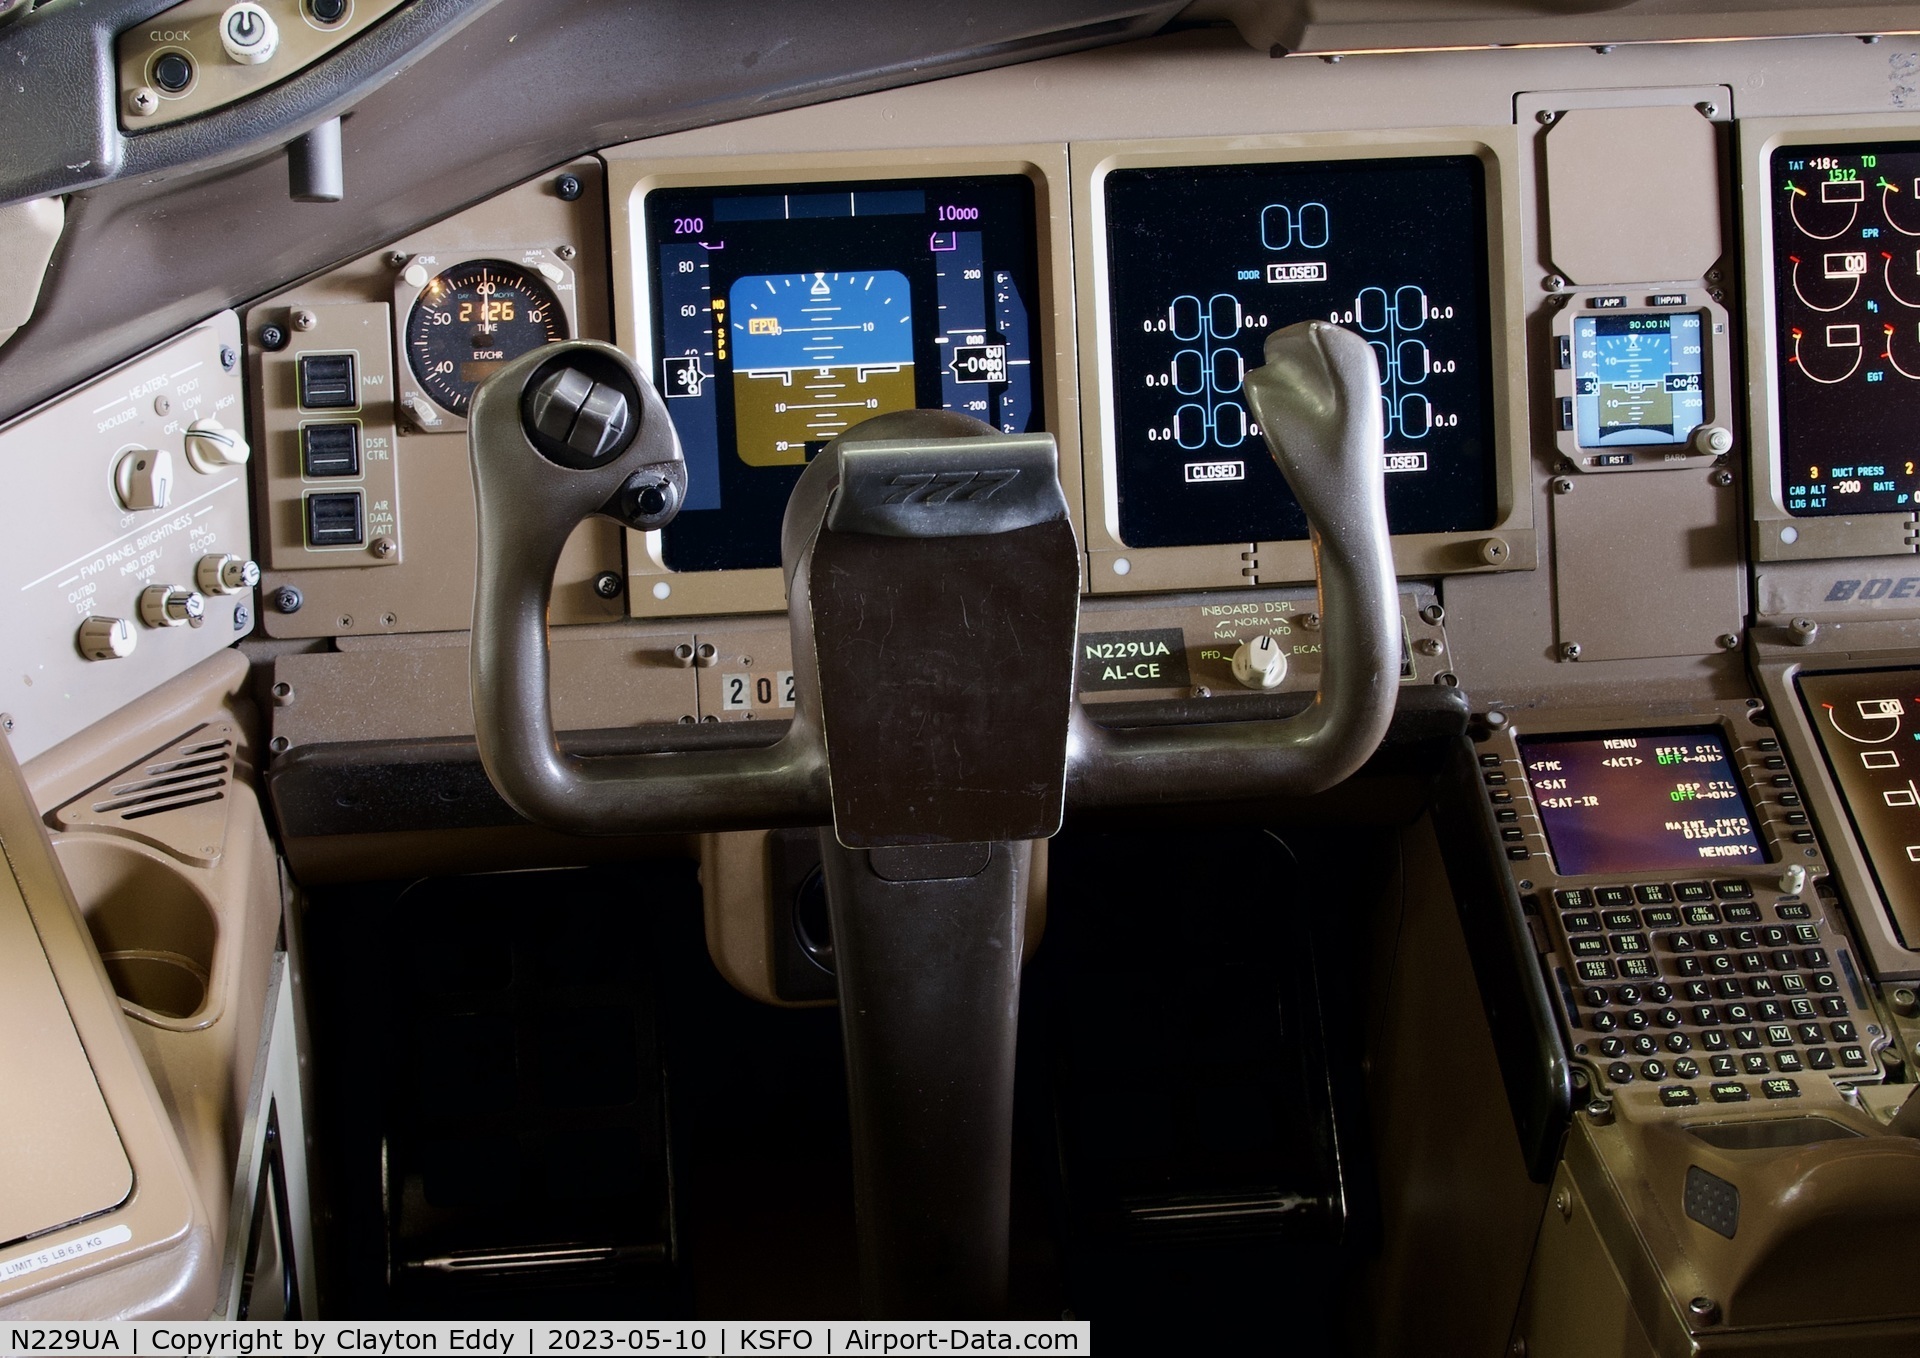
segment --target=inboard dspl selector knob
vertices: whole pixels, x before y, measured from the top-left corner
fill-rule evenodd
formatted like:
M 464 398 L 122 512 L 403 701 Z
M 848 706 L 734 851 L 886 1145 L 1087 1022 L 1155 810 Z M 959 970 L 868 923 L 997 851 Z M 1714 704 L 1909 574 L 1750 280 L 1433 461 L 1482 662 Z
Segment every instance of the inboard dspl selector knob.
M 1285 680 L 1288 664 L 1284 647 L 1278 639 L 1270 635 L 1262 635 L 1242 643 L 1235 652 L 1231 661 L 1232 672 L 1237 682 L 1248 688 L 1259 690 L 1269 690 L 1279 687 Z

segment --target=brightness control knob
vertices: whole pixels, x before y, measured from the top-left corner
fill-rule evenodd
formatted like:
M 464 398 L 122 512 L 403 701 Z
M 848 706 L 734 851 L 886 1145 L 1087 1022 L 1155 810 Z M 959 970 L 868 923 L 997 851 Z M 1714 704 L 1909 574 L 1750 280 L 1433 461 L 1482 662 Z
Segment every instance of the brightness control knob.
M 1267 690 L 1278 688 L 1286 678 L 1288 667 L 1287 657 L 1281 642 L 1271 635 L 1262 635 L 1242 643 L 1235 652 L 1231 661 L 1232 672 L 1237 682 L 1250 689 Z
M 202 557 L 196 565 L 196 582 L 202 594 L 226 595 L 246 592 L 258 584 L 260 573 L 256 562 L 226 554 L 216 554 Z
M 138 635 L 130 622 L 124 619 L 94 616 L 87 618 L 78 631 L 78 645 L 81 652 L 89 661 L 96 661 L 120 659 L 132 654 L 137 645 Z
M 168 628 L 186 625 L 198 627 L 205 621 L 205 601 L 200 593 L 180 586 L 168 585 L 152 585 L 143 590 L 139 597 L 139 610 L 142 621 L 153 628 Z
M 235 62 L 248 65 L 264 63 L 275 54 L 279 37 L 277 26 L 265 9 L 249 0 L 229 6 L 220 20 L 220 33 L 222 44 L 228 56 Z
M 193 421 L 185 433 L 185 449 L 188 460 L 199 472 L 212 473 L 222 468 L 244 465 L 250 457 L 250 446 L 240 434 L 223 426 L 211 417 Z

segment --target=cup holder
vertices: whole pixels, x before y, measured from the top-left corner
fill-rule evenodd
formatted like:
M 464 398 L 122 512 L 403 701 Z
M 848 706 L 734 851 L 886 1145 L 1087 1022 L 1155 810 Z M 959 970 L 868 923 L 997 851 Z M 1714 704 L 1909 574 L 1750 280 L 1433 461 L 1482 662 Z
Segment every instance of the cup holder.
M 94 836 L 67 836 L 56 841 L 56 850 L 115 991 L 128 1015 L 163 1028 L 190 1029 L 204 1026 L 218 1015 L 209 1001 L 218 928 L 214 911 L 207 899 L 166 860 L 135 844 Z

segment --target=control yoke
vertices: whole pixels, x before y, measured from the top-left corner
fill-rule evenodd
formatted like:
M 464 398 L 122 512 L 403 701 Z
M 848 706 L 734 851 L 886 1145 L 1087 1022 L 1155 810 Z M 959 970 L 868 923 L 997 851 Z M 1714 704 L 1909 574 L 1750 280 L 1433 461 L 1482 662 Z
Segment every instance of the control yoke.
M 481 759 L 498 790 L 523 815 L 563 830 L 604 834 L 819 824 L 847 1060 L 862 1291 L 869 1313 L 898 1318 L 999 1315 L 1006 1294 L 1014 1068 L 1024 913 L 1032 843 L 1059 830 L 1065 807 L 1225 799 L 1318 791 L 1355 772 L 1385 734 L 1399 680 L 1398 616 L 1385 522 L 1377 366 L 1364 339 L 1315 321 L 1270 336 L 1266 366 L 1246 378 L 1254 411 L 1313 528 L 1324 620 L 1321 688 L 1309 710 L 1284 720 L 1146 729 L 1104 728 L 1074 701 L 1080 558 L 1050 435 L 1002 435 L 972 418 L 932 410 L 873 417 L 828 445 L 800 475 L 781 532 L 798 700 L 788 732 L 768 747 L 577 758 L 557 748 L 550 712 L 546 618 L 553 568 L 571 530 L 591 512 L 647 529 L 672 519 L 686 478 L 664 403 L 618 350 L 588 341 L 548 346 L 503 367 L 476 392 L 469 421 L 480 531 L 471 677 Z
M 1034 514 L 1033 476 L 1054 476 L 1052 513 L 1066 523 L 1055 470 L 1040 471 L 1033 450 L 1046 436 L 1005 437 L 970 419 L 930 411 L 869 419 L 813 462 L 791 499 L 782 535 L 799 702 L 787 733 L 771 746 L 580 758 L 560 751 L 551 720 L 546 622 L 554 564 L 575 525 L 597 512 L 639 529 L 665 526 L 684 496 L 685 470 L 664 402 L 626 356 L 604 343 L 576 341 L 545 346 L 503 367 L 474 394 L 469 425 L 478 512 L 478 558 L 471 675 L 480 757 L 502 797 L 531 820 L 576 833 L 617 834 L 823 824 L 846 808 L 829 770 L 831 737 L 820 706 L 821 689 L 863 657 L 820 651 L 800 554 L 819 539 L 902 538 L 937 522 L 938 543 L 999 534 L 1011 506 Z M 1320 688 L 1308 709 L 1287 719 L 1123 729 L 1107 728 L 1069 701 L 1060 800 L 1079 808 L 1316 793 L 1357 771 L 1387 730 L 1399 681 L 1399 621 L 1385 515 L 1377 370 L 1371 347 L 1357 335 L 1321 321 L 1278 330 L 1265 341 L 1266 365 L 1245 378 L 1254 416 L 1312 528 L 1323 622 Z M 860 681 L 926 679 L 930 661 L 884 641 L 861 653 L 877 670 Z M 1061 651 L 1043 659 L 1025 636 L 1014 647 L 1027 663 L 1072 667 L 1072 632 L 1049 638 Z M 594 390 L 621 398 L 627 425 L 610 434 L 599 412 L 580 404 Z M 919 475 L 924 486 L 887 485 L 870 511 L 854 501 L 869 482 Z M 1019 665 L 986 677 L 986 687 L 1014 685 Z M 996 491 L 983 474 L 1017 469 L 1022 475 Z M 1040 836 L 1058 828 L 1058 807 L 1031 828 Z M 569 368 L 589 381 L 556 391 Z

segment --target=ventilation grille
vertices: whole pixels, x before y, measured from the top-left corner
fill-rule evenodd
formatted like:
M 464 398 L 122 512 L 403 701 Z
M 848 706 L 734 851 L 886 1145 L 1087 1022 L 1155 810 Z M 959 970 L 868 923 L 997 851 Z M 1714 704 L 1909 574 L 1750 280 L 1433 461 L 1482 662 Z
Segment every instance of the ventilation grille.
M 145 766 L 140 778 L 106 787 L 106 799 L 93 802 L 91 811 L 129 822 L 225 798 L 233 767 L 233 741 L 225 738 L 194 743 L 167 753 L 178 755 Z
M 236 770 L 236 732 L 229 722 L 214 722 L 196 728 L 136 764 L 123 769 L 60 808 L 53 817 L 60 828 L 102 831 L 140 840 L 197 866 L 213 866 L 223 853 L 229 797 Z

